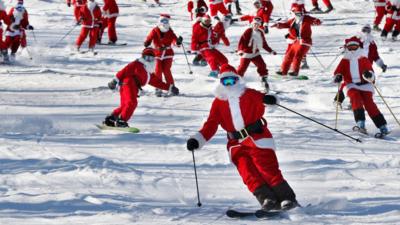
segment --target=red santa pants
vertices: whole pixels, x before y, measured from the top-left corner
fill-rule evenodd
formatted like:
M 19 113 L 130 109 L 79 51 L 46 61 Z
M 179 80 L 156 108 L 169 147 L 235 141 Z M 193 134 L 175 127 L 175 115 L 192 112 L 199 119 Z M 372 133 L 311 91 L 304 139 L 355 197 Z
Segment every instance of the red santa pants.
M 11 53 L 16 53 L 19 47 L 19 46 L 23 47 L 23 48 L 27 46 L 26 36 L 24 31 L 21 31 L 21 35 L 13 36 L 6 36 L 6 40 L 5 41 L 7 48 L 9 48 L 11 49 Z
M 353 88 L 349 90 L 348 89 L 347 95 L 349 96 L 352 107 L 352 110 L 362 109 L 364 108 L 367 112 L 370 117 L 373 118 L 381 114 L 378 108 L 373 100 L 373 93 L 368 91 L 363 91 Z
M 115 116 L 119 117 L 123 120 L 127 122 L 131 117 L 138 104 L 137 99 L 138 93 L 138 89 L 134 81 L 131 81 L 126 84 L 121 85 L 120 92 L 120 107 L 116 108 L 113 112 L 112 114 Z
M 155 70 L 155 74 L 160 80 L 164 80 L 162 78 L 162 74 L 164 74 L 165 80 L 168 85 L 174 84 L 174 80 L 172 75 L 171 70 L 173 60 L 172 58 L 168 58 L 166 59 L 162 59 L 164 60 L 158 59 L 156 61 Z
M 210 67 L 212 71 L 218 70 L 221 65 L 228 63 L 228 59 L 219 51 L 216 49 L 207 49 L 202 51 L 201 50 L 201 54 L 205 60 L 206 60 Z
M 306 55 L 310 48 L 310 46 L 300 44 L 300 43 L 301 42 L 297 41 L 296 42 L 290 45 L 289 45 L 282 63 L 281 68 L 282 74 L 286 75 L 291 67 L 292 67 L 293 72 L 294 72 L 298 73 L 300 69 L 300 65 L 302 60 Z
M 0 50 L 8 49 L 6 48 L 8 47 L 5 40 L 3 42 L 3 30 L 4 29 L 0 28 Z
M 259 55 L 253 58 L 241 58 L 240 60 L 240 64 L 237 70 L 238 74 L 242 77 L 245 73 L 251 61 L 257 68 L 257 71 L 260 76 L 264 76 L 269 74 L 268 73 L 267 67 L 261 55 Z
M 222 1 L 221 3 L 215 4 L 210 4 L 210 16 L 212 17 L 217 16 L 218 12 L 219 12 L 224 15 L 227 15 L 229 12 L 225 7 Z
M 112 17 L 110 18 L 103 18 L 103 25 L 101 29 L 101 35 L 100 33 L 101 37 L 107 25 L 108 35 L 109 41 L 114 42 L 118 41 L 117 40 L 116 25 L 116 21 L 117 17 Z
M 393 28 L 393 26 L 395 30 L 400 31 L 400 20 L 395 20 L 391 18 L 386 18 L 386 22 L 384 28 L 385 31 L 389 33 Z
M 323 0 L 323 2 L 327 7 L 331 5 L 331 4 L 330 0 Z M 312 0 L 312 3 L 314 7 L 318 7 L 318 0 Z
M 376 16 L 374 21 L 374 25 L 379 25 L 381 22 L 385 14 L 385 6 L 377 6 L 375 7 L 376 11 Z
M 99 28 L 97 27 L 92 28 L 82 27 L 80 34 L 77 39 L 76 42 L 76 44 L 79 48 L 85 40 L 88 35 L 89 35 L 89 48 L 94 48 L 98 37 Z
M 76 20 L 76 22 L 79 22 L 80 20 L 80 6 L 74 6 L 74 16 Z
M 252 194 L 257 188 L 264 184 L 267 184 L 271 187 L 278 185 L 284 181 L 283 177 L 280 170 L 277 158 L 274 151 L 271 149 L 261 149 L 256 147 L 252 147 L 241 145 L 240 146 L 231 148 L 231 153 L 232 161 L 235 165 L 244 183 Z

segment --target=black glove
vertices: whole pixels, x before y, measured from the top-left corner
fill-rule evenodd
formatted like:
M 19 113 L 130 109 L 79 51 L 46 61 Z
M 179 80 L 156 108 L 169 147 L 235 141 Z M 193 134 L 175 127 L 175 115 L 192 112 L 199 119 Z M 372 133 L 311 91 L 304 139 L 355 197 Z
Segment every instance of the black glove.
M 342 82 L 343 78 L 343 77 L 341 74 L 337 74 L 334 79 L 334 83 L 338 83 Z
M 373 77 L 373 74 L 369 71 L 365 71 L 363 74 L 364 78 L 369 79 Z
M 269 32 L 268 26 L 265 26 L 264 29 L 264 33 L 266 34 L 270 33 Z
M 199 148 L 199 143 L 196 139 L 192 138 L 191 138 L 187 140 L 187 150 L 192 151 Z
M 278 101 L 277 97 L 276 97 L 273 95 L 265 95 L 263 99 L 263 102 L 268 105 L 274 105 L 278 103 Z
M 386 72 L 387 68 L 387 65 L 385 64 L 383 64 L 381 68 L 383 73 Z
M 170 92 L 174 95 L 179 95 L 179 89 L 173 85 L 171 85 L 169 89 Z
M 68 1 L 67 6 L 70 7 L 71 5 L 70 1 L 69 3 Z
M 116 81 L 118 80 L 114 79 L 108 83 L 108 87 L 112 90 L 115 90 L 118 82 Z
M 150 47 L 151 42 L 144 42 L 144 46 L 146 49 L 149 45 Z
M 181 36 L 180 35 L 177 39 L 176 43 L 179 47 L 181 45 L 183 41 L 183 37 Z
M 29 30 L 34 30 L 34 27 L 32 25 L 28 25 L 27 28 Z
M 334 101 L 336 102 L 343 103 L 343 102 L 345 98 L 345 96 L 343 90 L 340 90 L 337 94 L 336 96 L 335 94 Z
M 15 30 L 19 30 L 20 29 L 20 25 L 18 24 L 16 24 L 12 26 L 12 29 Z

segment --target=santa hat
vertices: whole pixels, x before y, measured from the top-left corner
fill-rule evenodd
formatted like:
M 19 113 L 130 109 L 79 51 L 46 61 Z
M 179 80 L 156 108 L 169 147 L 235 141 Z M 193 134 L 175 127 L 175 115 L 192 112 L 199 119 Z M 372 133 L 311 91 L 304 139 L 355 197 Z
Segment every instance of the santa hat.
M 350 46 L 354 46 L 355 45 L 361 47 L 362 43 L 360 39 L 361 38 L 356 37 L 358 36 L 354 36 L 348 39 L 345 39 L 345 45 L 346 47 Z
M 150 47 L 146 47 L 148 48 L 144 48 L 142 51 L 142 56 L 153 56 L 153 57 L 155 56 L 154 49 Z
M 160 22 L 163 20 L 168 20 L 169 21 L 171 17 L 169 14 L 160 14 L 159 21 Z
M 207 20 L 211 20 L 211 17 L 210 16 L 206 14 L 207 15 L 202 16 L 200 20 L 202 22 L 206 21 Z
M 303 15 L 304 11 L 304 8 L 299 5 L 294 5 L 291 9 L 291 10 L 294 14 L 298 13 L 302 13 Z
M 236 69 L 232 66 L 228 64 L 223 64 L 220 68 L 220 72 L 218 78 L 220 79 L 226 77 L 232 76 L 236 76 L 239 77 L 239 75 L 237 73 Z
M 254 17 L 251 23 L 252 24 L 259 24 L 261 27 L 262 23 L 262 18 L 257 16 L 255 17 Z

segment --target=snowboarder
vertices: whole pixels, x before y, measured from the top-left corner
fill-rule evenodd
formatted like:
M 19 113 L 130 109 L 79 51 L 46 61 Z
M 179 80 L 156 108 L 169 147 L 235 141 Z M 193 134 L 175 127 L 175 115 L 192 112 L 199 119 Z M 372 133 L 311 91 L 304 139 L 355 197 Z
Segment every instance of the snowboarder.
M 226 15 L 230 13 L 229 12 L 226 8 L 224 4 L 223 0 L 209 0 L 209 2 L 210 16 L 213 17 L 217 16 L 219 11 L 222 15 Z
M 263 32 L 260 28 L 262 24 L 262 19 L 259 17 L 255 17 L 252 22 L 252 27 L 247 29 L 242 35 L 239 41 L 238 46 L 238 54 L 241 58 L 240 60 L 240 64 L 237 70 L 238 74 L 243 77 L 250 63 L 251 62 L 256 65 L 258 74 L 262 78 L 262 82 L 267 94 L 269 90 L 268 77 L 268 72 L 267 67 L 260 53 L 260 49 L 263 49 L 272 54 L 276 56 L 276 52 L 271 49 L 267 43 Z
M 103 123 L 108 126 L 123 127 L 129 127 L 128 122 L 137 106 L 138 91 L 145 85 L 149 84 L 157 88 L 164 90 L 169 90 L 176 95 L 179 94 L 179 89 L 171 85 L 164 83 L 153 74 L 154 69 L 155 51 L 151 48 L 145 48 L 142 52 L 142 56 L 134 61 L 130 63 L 117 73 L 115 78 L 108 83 L 108 87 L 112 90 L 116 89 L 119 84 L 120 100 L 120 106 L 114 110 L 111 114 L 106 117 Z
M 312 5 L 315 7 L 309 11 L 312 13 L 328 13 L 332 11 L 334 9 L 332 5 L 330 0 L 323 0 L 323 2 L 327 8 L 325 11 L 322 11 L 320 7 L 319 8 L 318 0 L 312 0 Z
M 74 8 L 74 15 L 76 22 L 77 25 L 79 25 L 81 21 L 80 20 L 80 15 L 81 7 L 83 7 L 87 4 L 87 0 L 66 0 L 67 6 L 70 7 L 71 7 L 72 4 Z
M 9 60 L 7 45 L 4 39 L 4 42 L 3 40 L 3 29 L 2 22 L 6 24 L 7 26 L 11 24 L 11 21 L 6 12 L 6 8 L 3 1 L 1 0 L 0 1 L 0 51 L 1 55 L 3 58 L 3 62 L 8 62 Z
M 373 26 L 373 29 L 376 31 L 381 31 L 381 28 L 380 30 L 379 26 L 382 20 L 386 13 L 385 7 L 388 0 L 374 0 L 374 3 L 376 14 Z
M 215 47 L 213 43 L 215 43 L 215 38 L 216 36 L 213 30 L 210 16 L 207 15 L 202 17 L 199 21 L 194 24 L 193 29 L 191 44 L 191 50 L 195 52 L 199 52 L 201 55 L 207 62 L 211 69 L 209 76 L 216 78 L 218 75 L 220 66 L 224 64 L 228 63 L 228 59 L 219 51 Z
M 380 112 L 373 99 L 374 89 L 373 84 L 375 80 L 375 77 L 371 62 L 368 59 L 364 54 L 363 49 L 361 49 L 361 41 L 358 37 L 354 36 L 345 40 L 346 53 L 334 72 L 334 82 L 339 83 L 343 81 L 347 89 L 347 96 L 349 96 L 353 112 L 357 130 L 363 133 L 367 133 L 365 122 L 365 109 L 377 128 L 379 128 L 381 134 L 385 135 L 389 133 L 387 126 L 387 123 L 382 113 Z
M 205 15 L 208 11 L 208 7 L 205 1 L 206 0 L 189 0 L 188 2 L 187 9 L 191 16 L 191 20 L 193 20 L 197 21 L 198 18 L 200 18 Z
M 119 15 L 119 9 L 116 0 L 104 0 L 103 12 L 102 25 L 99 33 L 98 42 L 101 43 L 102 36 L 106 27 L 107 27 L 108 33 L 108 40 L 109 38 L 108 44 L 114 44 L 118 41 L 116 30 L 116 20 Z
M 386 13 L 387 11 L 386 18 L 386 22 L 384 27 L 381 33 L 382 40 L 386 40 L 387 38 L 388 33 L 393 29 L 394 29 L 392 33 L 392 40 L 395 41 L 397 40 L 397 36 L 399 35 L 400 31 L 400 0 L 390 0 L 387 2 L 386 9 Z
M 227 133 L 227 149 L 229 152 L 232 160 L 249 191 L 253 193 L 256 198 L 259 202 L 263 210 L 282 209 L 286 210 L 297 206 L 295 193 L 283 177 L 280 170 L 275 152 L 276 149 L 272 135 L 267 126 L 267 121 L 263 117 L 265 110 L 265 104 L 272 105 L 279 103 L 277 97 L 270 95 L 266 95 L 253 89 L 247 88 L 241 78 L 232 66 L 226 64 L 221 67 L 221 72 L 218 77 L 220 82 L 215 92 L 216 97 L 212 104 L 208 118 L 199 132 L 187 140 L 187 149 L 191 151 L 201 149 L 214 135 L 217 131 L 219 124 Z
M 159 18 L 157 26 L 151 30 L 146 39 L 144 43 L 144 47 L 149 47 L 152 42 L 155 49 L 156 61 L 155 70 L 155 74 L 158 78 L 162 80 L 163 73 L 167 84 L 174 86 L 174 80 L 171 71 L 172 64 L 173 60 L 174 52 L 171 46 L 172 44 L 176 44 L 178 48 L 181 46 L 183 39 L 181 36 L 177 37 L 173 30 L 170 27 L 170 15 L 166 14 L 161 14 Z M 156 88 L 156 95 L 161 98 L 162 95 L 162 90 Z
M 34 28 L 29 22 L 28 13 L 26 9 L 23 4 L 23 0 L 19 0 L 16 6 L 11 8 L 8 14 L 11 22 L 7 28 L 6 35 L 6 43 L 7 47 L 11 49 L 11 53 L 10 56 L 11 60 L 15 60 L 16 55 L 15 55 L 19 47 L 25 48 L 27 45 L 26 34 L 25 30 L 33 30 Z
M 80 17 L 81 15 L 80 21 L 82 22 L 82 26 L 80 34 L 77 39 L 76 41 L 76 45 L 77 51 L 80 51 L 80 48 L 82 44 L 85 40 L 88 35 L 89 35 L 89 51 L 95 54 L 95 53 L 94 49 L 97 41 L 99 30 L 101 26 L 101 21 L 102 23 L 101 16 L 102 16 L 100 7 L 99 7 L 95 1 L 96 0 L 89 0 L 88 4 L 82 7 L 81 6 Z
M 287 21 L 274 24 L 270 27 L 275 27 L 279 29 L 288 28 L 289 32 L 286 37 L 289 44 L 285 56 L 281 65 L 281 70 L 276 73 L 282 75 L 287 75 L 290 68 L 293 70 L 288 75 L 294 76 L 298 76 L 302 59 L 304 58 L 312 45 L 312 32 L 311 25 L 320 25 L 321 21 L 318 19 L 305 14 L 304 9 L 300 7 L 294 7 L 292 10 L 295 16 Z

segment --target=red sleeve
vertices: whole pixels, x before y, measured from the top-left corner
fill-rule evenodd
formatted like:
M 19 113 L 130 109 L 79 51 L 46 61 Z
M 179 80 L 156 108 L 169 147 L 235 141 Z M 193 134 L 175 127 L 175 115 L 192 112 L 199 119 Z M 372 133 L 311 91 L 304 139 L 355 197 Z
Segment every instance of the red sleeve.
M 163 90 L 167 90 L 168 92 L 169 88 L 169 84 L 165 83 L 160 79 L 156 76 L 155 75 L 153 72 L 150 76 L 150 80 L 149 80 L 148 84 L 152 86 Z
M 344 75 L 343 72 L 343 66 L 344 60 L 342 59 L 338 65 L 334 72 L 334 76 L 335 76 L 339 74 Z
M 270 1 L 266 3 L 266 8 L 264 10 L 265 12 L 263 16 L 263 22 L 268 23 L 269 23 L 270 17 L 273 10 L 273 5 Z
M 380 57 L 378 52 L 377 45 L 376 46 L 375 42 L 371 42 L 373 43 L 370 43 L 369 48 L 369 54 L 368 58 L 372 60 L 372 61 L 376 61 L 379 60 Z
M 193 9 L 193 2 L 191 1 L 189 1 L 187 7 L 188 12 L 190 12 L 191 13 Z
M 133 66 L 133 62 L 130 63 L 121 70 L 118 73 L 117 71 L 116 77 L 119 81 L 123 81 L 126 77 L 130 70 L 131 72 L 132 70 L 132 74 L 134 68 L 132 68 Z
M 249 29 L 247 29 L 243 34 L 240 39 L 238 45 L 238 51 L 243 51 L 249 44 L 249 37 L 248 39 L 249 33 L 252 31 Z
M 311 25 L 320 25 L 322 23 L 321 20 L 317 19 L 319 18 L 310 17 L 311 21 Z
M 145 47 L 146 47 L 150 46 L 154 38 L 154 30 L 153 28 L 147 36 L 144 43 Z
M 252 21 L 253 17 L 254 16 L 249 15 L 245 15 L 240 17 L 240 21 L 250 21 L 248 22 Z
M 177 37 L 173 30 L 170 28 L 170 29 L 172 36 L 172 44 L 176 44 L 177 40 Z
M 215 134 L 217 131 L 221 120 L 220 117 L 220 112 L 219 114 L 217 99 L 215 99 L 212 104 L 209 116 L 208 116 L 207 120 L 203 125 L 203 126 L 199 132 L 200 132 L 206 141 L 210 140 Z
M 10 25 L 11 23 L 11 21 L 9 17 L 6 13 L 5 11 L 0 11 L 0 19 L 1 17 L 6 25 Z
M 191 50 L 193 51 L 197 51 L 198 49 L 198 35 L 196 33 L 196 27 L 197 27 L 199 22 L 198 22 L 193 26 L 192 31 L 191 46 Z
M 289 28 L 290 28 L 290 27 L 292 20 L 287 20 L 289 21 L 277 23 L 276 26 L 278 29 Z
M 27 26 L 29 25 L 28 14 L 28 13 L 25 9 L 25 12 L 23 16 L 23 19 L 22 19 L 20 24 L 22 28 L 23 27 L 25 29 L 27 29 Z
M 272 52 L 273 51 L 267 43 L 265 37 L 264 33 L 262 31 L 261 34 L 263 42 L 263 48 L 268 52 Z

